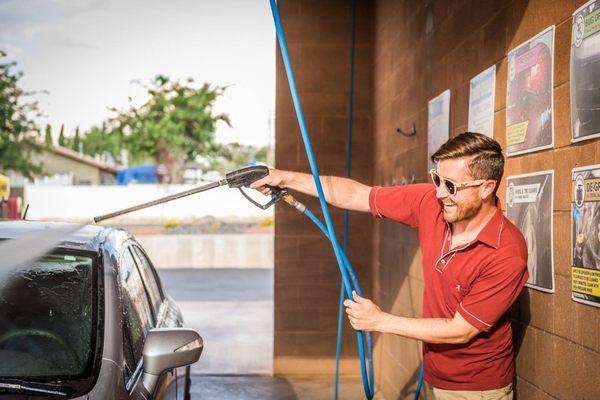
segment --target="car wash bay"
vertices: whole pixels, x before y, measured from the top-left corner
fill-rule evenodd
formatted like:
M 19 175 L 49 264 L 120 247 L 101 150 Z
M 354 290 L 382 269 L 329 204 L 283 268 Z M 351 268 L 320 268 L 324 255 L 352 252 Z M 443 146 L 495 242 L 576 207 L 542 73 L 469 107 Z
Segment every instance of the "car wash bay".
M 546 292 L 526 287 L 512 311 L 517 372 L 516 391 L 518 398 L 589 399 L 600 398 L 596 366 L 600 364 L 600 317 L 597 309 L 571 300 L 571 250 L 565 236 L 570 235 L 571 169 L 600 163 L 598 139 L 571 144 L 569 63 L 572 15 L 584 1 L 506 1 L 389 1 L 357 2 L 352 177 L 372 186 L 427 182 L 428 102 L 448 89 L 451 97 L 449 109 L 449 136 L 467 131 L 470 79 L 491 66 L 495 66 L 495 87 L 493 111 L 493 137 L 506 148 L 507 81 L 509 77 L 508 53 L 553 25 L 552 97 L 554 132 L 552 145 L 545 149 L 507 158 L 505 177 L 554 170 L 552 213 L 554 242 L 546 244 L 553 254 L 553 291 Z M 336 318 L 340 279 L 330 245 L 307 219 L 282 203 L 275 211 L 275 258 L 272 294 L 266 277 L 249 291 L 225 301 L 218 292 L 199 294 L 184 286 L 176 299 L 192 309 L 204 301 L 232 317 L 244 301 L 256 305 L 273 296 L 273 366 L 274 377 L 235 377 L 202 375 L 206 390 L 229 388 L 241 398 L 252 390 L 259 390 L 258 398 L 314 398 L 298 389 L 298 382 L 310 382 L 324 398 L 330 398 L 335 364 Z M 351 9 L 348 1 L 282 0 L 278 2 L 307 123 L 321 174 L 345 175 L 345 155 L 348 115 Z M 385 310 L 407 316 L 420 316 L 423 282 L 417 234 L 407 228 L 363 214 L 351 214 L 349 255 L 366 294 Z M 411 397 L 416 385 L 420 355 L 420 344 L 389 335 L 374 336 L 376 398 L 394 399 Z M 276 168 L 309 172 L 282 60 L 278 52 L 276 84 Z M 346 323 L 341 367 L 342 387 L 358 389 L 349 398 L 360 398 L 359 371 L 355 341 Z M 246 340 L 239 324 L 223 321 L 223 331 L 239 344 L 222 344 L 226 352 Z M 212 276 L 222 280 L 221 293 L 236 291 L 233 278 Z M 337 233 L 343 230 L 343 212 L 331 210 Z M 501 203 L 506 210 L 506 178 L 498 190 Z M 187 319 L 214 324 L 214 317 L 208 314 Z M 298 196 L 310 209 L 319 210 L 316 200 Z M 167 281 L 188 280 L 184 275 L 163 277 Z M 242 313 L 240 321 L 258 321 Z M 265 320 L 253 329 L 263 330 L 268 324 Z M 250 356 L 249 363 L 263 358 Z
M 571 169 L 600 163 L 600 147 L 597 138 L 572 144 L 570 97 L 570 51 L 573 13 L 586 1 L 377 1 L 357 3 L 352 177 L 369 185 L 384 185 L 427 182 L 428 102 L 445 91 L 450 90 L 449 129 L 450 137 L 467 130 L 470 80 L 491 66 L 495 66 L 495 89 L 493 111 L 493 136 L 506 149 L 508 53 L 554 25 L 552 93 L 554 141 L 548 148 L 507 158 L 504 177 L 554 170 L 552 234 L 554 241 L 545 247 L 553 253 L 553 293 L 526 287 L 512 311 L 516 358 L 516 391 L 518 398 L 592 399 L 600 397 L 595 366 L 600 364 L 600 317 L 597 308 L 571 300 L 571 249 L 567 236 L 571 234 Z M 337 302 L 340 278 L 330 246 L 310 222 L 282 203 L 276 207 L 275 229 L 274 318 L 274 373 L 278 376 L 334 373 Z M 345 151 L 347 130 L 351 13 L 349 1 L 289 1 L 278 2 L 308 128 L 321 174 L 345 175 Z M 349 255 L 367 295 L 384 309 L 405 316 L 420 316 L 423 282 L 417 235 L 411 230 L 386 221 L 376 221 L 367 215 L 351 214 Z M 377 396 L 388 399 L 407 398 L 415 391 L 421 348 L 416 342 L 387 335 L 374 336 Z M 276 84 L 276 168 L 309 172 L 282 60 L 278 52 Z M 342 374 L 359 374 L 355 342 L 346 323 Z M 507 208 L 506 178 L 500 184 L 499 195 L 503 210 Z M 343 231 L 343 212 L 332 210 L 337 232 Z M 313 210 L 319 210 L 317 201 L 297 196 Z M 417 133 L 409 138 L 401 133 L 412 131 L 413 123 Z

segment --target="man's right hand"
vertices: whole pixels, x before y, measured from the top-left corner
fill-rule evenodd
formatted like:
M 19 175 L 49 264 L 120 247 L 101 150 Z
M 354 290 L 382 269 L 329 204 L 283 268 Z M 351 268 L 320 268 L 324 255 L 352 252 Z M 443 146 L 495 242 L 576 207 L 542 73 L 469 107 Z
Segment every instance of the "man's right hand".
M 324 194 L 327 202 L 339 208 L 367 212 L 369 211 L 369 199 L 370 187 L 350 179 L 331 176 L 321 176 L 321 183 L 323 187 Z M 270 169 L 269 175 L 251 184 L 250 187 L 257 190 L 266 195 L 270 195 L 271 189 L 267 186 L 286 188 L 313 196 L 317 196 L 317 192 L 313 176 L 305 173 Z
M 259 191 L 265 195 L 271 195 L 271 189 L 267 186 L 278 186 L 282 188 L 286 188 L 285 175 L 285 171 L 274 169 L 269 169 L 269 175 L 252 183 L 250 187 Z

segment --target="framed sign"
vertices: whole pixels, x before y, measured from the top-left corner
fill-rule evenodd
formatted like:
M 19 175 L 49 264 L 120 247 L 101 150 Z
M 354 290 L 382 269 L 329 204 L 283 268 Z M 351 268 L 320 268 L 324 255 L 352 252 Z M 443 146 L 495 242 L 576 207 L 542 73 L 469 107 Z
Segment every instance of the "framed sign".
M 507 177 L 507 218 L 519 228 L 526 240 L 528 255 L 527 265 L 529 276 L 527 286 L 546 292 L 554 293 L 553 244 L 553 183 L 554 171 L 550 170 L 528 174 L 511 176 Z
M 480 133 L 493 138 L 494 122 L 494 110 L 496 75 L 496 66 L 494 65 L 479 74 L 470 81 L 468 121 L 468 131 Z
M 588 2 L 573 13 L 573 27 L 572 32 L 570 80 L 572 141 L 575 142 L 600 137 L 600 0 L 593 0 Z
M 508 67 L 506 113 L 506 140 L 507 156 L 511 156 L 536 151 L 553 147 L 553 67 L 554 27 L 553 25 L 508 53 Z
M 449 121 L 450 99 L 450 90 L 446 90 L 441 94 L 428 102 L 428 150 L 427 154 L 428 158 L 428 170 L 434 167 L 433 163 L 430 158 L 439 148 L 443 144 L 449 139 Z
M 572 297 L 575 301 L 595 306 L 600 308 L 600 165 L 595 165 L 572 169 L 572 238 L 571 242 L 572 254 Z

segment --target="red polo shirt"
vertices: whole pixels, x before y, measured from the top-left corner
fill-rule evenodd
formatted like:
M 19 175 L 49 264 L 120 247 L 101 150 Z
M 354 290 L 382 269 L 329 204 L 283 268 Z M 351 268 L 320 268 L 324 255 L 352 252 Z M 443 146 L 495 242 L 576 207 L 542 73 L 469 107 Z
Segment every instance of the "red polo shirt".
M 442 208 L 436 197 L 434 184 L 415 184 L 395 187 L 374 187 L 370 193 L 370 208 L 375 217 L 388 218 L 417 229 L 421 247 L 424 279 L 423 318 L 453 318 L 456 312 L 482 332 L 466 344 L 423 344 L 423 357 L 425 368 L 425 379 L 435 387 L 451 390 L 490 390 L 504 387 L 513 381 L 514 373 L 512 335 L 509 317 L 509 308 L 520 293 L 528 277 L 526 265 L 527 259 L 526 243 L 520 231 L 504 216 L 498 203 L 498 211 L 481 231 L 474 241 L 453 249 L 449 248 L 451 233 L 450 225 L 443 219 Z

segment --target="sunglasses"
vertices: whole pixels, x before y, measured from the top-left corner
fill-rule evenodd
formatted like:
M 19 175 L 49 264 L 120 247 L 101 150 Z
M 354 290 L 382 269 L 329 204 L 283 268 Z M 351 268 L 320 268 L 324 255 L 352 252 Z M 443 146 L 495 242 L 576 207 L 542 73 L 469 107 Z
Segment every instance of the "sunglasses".
M 442 177 L 436 172 L 435 167 L 429 171 L 433 182 L 435 186 L 439 188 L 443 183 L 447 190 L 451 195 L 455 195 L 460 188 L 469 187 L 473 187 L 482 185 L 487 180 L 482 179 L 470 181 L 459 183 L 453 181 L 447 178 Z

